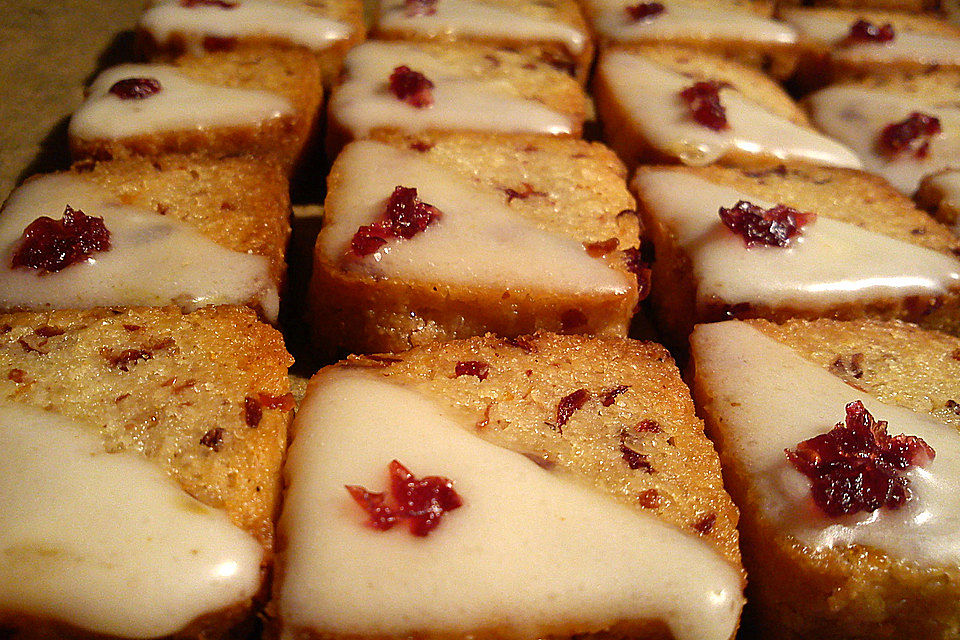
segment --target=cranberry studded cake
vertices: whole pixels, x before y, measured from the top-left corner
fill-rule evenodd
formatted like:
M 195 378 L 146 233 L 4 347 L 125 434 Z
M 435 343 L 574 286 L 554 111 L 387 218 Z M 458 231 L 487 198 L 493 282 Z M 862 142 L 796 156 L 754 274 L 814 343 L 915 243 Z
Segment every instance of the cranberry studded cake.
M 540 334 L 511 340 L 488 337 L 426 346 L 398 356 L 357 357 L 320 371 L 311 382 L 295 424 L 285 475 L 288 488 L 278 530 L 287 543 L 279 559 L 272 610 L 276 634 L 283 638 L 473 637 L 477 638 L 608 637 L 732 640 L 738 624 L 742 589 L 735 530 L 736 513 L 723 490 L 715 455 L 670 356 L 661 346 L 618 339 Z
M 520 49 L 557 68 L 571 73 L 582 83 L 586 82 L 593 58 L 594 42 L 576 0 L 379 0 L 373 32 L 377 38 L 428 41 L 469 41 Z
M 861 163 L 849 149 L 813 129 L 802 111 L 774 81 L 756 71 L 716 57 L 670 46 L 654 46 L 632 50 L 608 50 L 601 56 L 594 84 L 598 112 L 604 129 L 604 137 L 630 167 L 640 163 L 665 162 L 701 165 L 717 162 L 728 164 L 757 165 L 790 159 L 837 166 L 858 167 Z
M 665 0 L 661 1 L 605 0 L 586 0 L 585 9 L 602 45 L 626 48 L 656 44 L 680 46 L 688 49 L 732 59 L 748 66 L 761 69 L 776 78 L 786 78 L 793 72 L 797 55 L 797 32 L 787 24 L 771 18 L 773 3 L 753 0 Z
M 694 324 L 730 318 L 758 317 L 781 321 L 791 318 L 902 318 L 956 331 L 960 288 L 960 261 L 956 257 L 957 240 L 946 228 L 932 220 L 879 178 L 850 170 L 785 166 L 760 172 L 716 167 L 697 168 L 641 167 L 633 182 L 641 215 L 656 249 L 651 297 L 661 331 L 680 348 Z
M 478 131 L 504 133 L 534 133 L 579 138 L 585 116 L 586 100 L 582 89 L 576 80 L 527 54 L 486 46 L 462 43 L 448 44 L 370 41 L 355 48 L 346 57 L 343 77 L 331 96 L 328 113 L 328 150 L 332 155 L 350 140 L 367 137 L 375 130 L 411 132 L 428 131 Z
M 274 521 L 280 494 L 280 469 L 293 403 L 286 371 L 292 362 L 277 331 L 259 322 L 251 310 L 238 307 L 207 308 L 188 315 L 170 307 L 0 314 L 0 494 L 0 630 L 15 638 L 226 638 L 250 629 L 256 600 L 263 598 L 272 557 Z
M 313 52 L 320 62 L 325 84 L 329 85 L 337 75 L 346 51 L 364 38 L 363 5 L 359 0 L 209 0 L 153 0 L 138 21 L 137 30 L 140 47 L 149 57 L 172 59 L 184 53 L 199 54 L 266 45 L 277 48 L 304 48 Z
M 35 176 L 13 192 L 4 205 L 0 222 L 0 310 L 38 310 L 140 305 L 156 306 L 177 305 L 188 311 L 211 304 L 249 305 L 270 322 L 277 321 L 280 289 L 285 271 L 284 252 L 290 231 L 288 183 L 278 169 L 247 158 L 226 158 L 215 161 L 202 157 L 169 155 L 156 160 L 138 158 L 79 164 L 68 172 Z
M 76 158 L 108 159 L 135 156 L 159 157 L 169 153 L 206 153 L 215 157 L 252 153 L 291 172 L 311 136 L 322 97 L 319 66 L 313 56 L 306 51 L 251 48 L 200 56 L 184 55 L 169 64 L 122 64 L 103 71 L 88 87 L 86 100 L 73 115 L 69 126 L 70 146 Z
M 758 637 L 844 639 L 950 638 L 960 622 L 960 539 L 956 527 L 960 472 L 955 453 L 960 443 L 957 406 L 960 340 L 903 323 L 870 321 L 846 322 L 824 321 L 792 321 L 782 326 L 760 321 L 701 324 L 692 334 L 694 396 L 720 453 L 726 483 L 741 510 L 744 561 L 751 579 L 748 597 Z
M 415 136 L 388 136 L 349 144 L 339 156 L 330 174 L 324 226 L 316 244 L 309 305 L 316 346 L 324 353 L 398 351 L 434 340 L 469 337 L 489 332 L 511 337 L 541 329 L 563 332 L 625 336 L 642 289 L 645 297 L 649 272 L 638 251 L 639 230 L 633 201 L 624 183 L 624 169 L 612 152 L 597 143 L 532 136 L 500 137 L 482 134 L 436 134 Z
M 960 165 L 960 108 L 956 101 L 960 86 L 960 72 L 953 70 L 930 70 L 914 74 L 896 74 L 859 81 L 842 82 L 817 91 L 807 97 L 804 101 L 814 123 L 820 130 L 847 145 L 859 155 L 865 170 L 882 176 L 905 195 L 913 194 L 924 177 L 946 168 Z

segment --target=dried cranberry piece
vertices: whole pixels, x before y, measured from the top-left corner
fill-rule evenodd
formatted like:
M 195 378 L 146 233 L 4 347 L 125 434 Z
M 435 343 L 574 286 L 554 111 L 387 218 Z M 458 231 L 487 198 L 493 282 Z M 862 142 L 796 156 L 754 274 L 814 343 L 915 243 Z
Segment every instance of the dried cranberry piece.
M 13 256 L 10 266 L 32 268 L 44 273 L 57 272 L 67 267 L 90 258 L 93 253 L 107 251 L 110 247 L 110 233 L 104 223 L 102 218 L 87 216 L 80 210 L 75 210 L 67 205 L 60 221 L 44 216 L 38 218 L 28 225 L 23 232 L 21 244 Z
M 913 154 L 916 158 L 921 159 L 927 156 L 931 137 L 942 132 L 941 124 L 938 118 L 918 112 L 913 112 L 903 121 L 887 125 L 881 132 L 877 141 L 877 147 L 880 152 L 889 159 L 895 158 L 914 146 Z M 914 145 L 915 141 L 922 140 L 919 144 Z
M 116 82 L 107 91 L 123 100 L 137 100 L 147 98 L 159 92 L 162 88 L 160 83 L 156 78 L 142 77 L 135 77 L 122 79 Z
M 404 8 L 406 16 L 411 17 L 423 15 L 434 15 L 436 12 L 436 7 L 438 0 L 405 0 L 404 4 Z
M 394 94 L 396 98 L 405 102 L 416 108 L 424 108 L 433 105 L 432 89 L 434 85 L 424 74 L 412 70 L 404 65 L 394 68 L 389 78 L 390 91 Z
M 590 398 L 590 393 L 585 389 L 579 389 L 563 397 L 558 404 L 556 421 L 558 429 L 562 432 L 562 428 L 568 421 L 575 411 L 579 410 Z
M 640 2 L 634 5 L 625 6 L 625 10 L 631 20 L 635 22 L 656 17 L 665 12 L 665 6 L 659 2 Z
M 232 0 L 180 0 L 180 5 L 186 8 L 209 7 L 213 7 L 223 9 L 233 9 L 237 7 L 239 3 Z
M 872 42 L 883 43 L 891 41 L 895 38 L 895 33 L 892 25 L 888 23 L 878 26 L 864 19 L 859 19 L 851 26 L 848 34 L 845 39 L 845 43 L 864 42 Z
M 740 200 L 731 208 L 720 207 L 719 212 L 720 219 L 729 229 L 743 238 L 747 247 L 762 245 L 786 247 L 795 236 L 799 235 L 805 225 L 815 220 L 816 214 L 800 212 L 790 207 L 780 204 L 766 210 L 749 202 Z
M 374 253 L 389 241 L 396 238 L 410 239 L 424 230 L 442 217 L 442 212 L 434 206 L 422 202 L 418 197 L 417 189 L 397 186 L 387 202 L 384 213 L 379 221 L 371 225 L 361 226 L 351 240 L 351 248 L 354 254 L 361 257 Z
M 394 459 L 389 466 L 391 498 L 395 504 L 387 504 L 386 493 L 373 493 L 360 486 L 347 485 L 346 489 L 354 499 L 370 516 L 370 525 L 374 528 L 383 531 L 390 529 L 402 519 L 407 519 L 410 523 L 410 532 L 414 535 L 422 537 L 427 535 L 438 526 L 443 515 L 462 506 L 463 502 L 450 480 L 439 476 L 428 476 L 418 480 L 404 465 Z
M 602 406 L 608 407 L 614 404 L 618 396 L 626 392 L 630 387 L 626 385 L 619 385 L 603 392 L 601 402 Z
M 455 366 L 455 374 L 457 378 L 466 375 L 476 376 L 481 381 L 485 380 L 489 374 L 489 364 L 481 361 L 458 361 Z
M 884 507 L 895 510 L 910 498 L 908 479 L 900 473 L 914 466 L 924 466 L 935 457 L 935 452 L 925 441 L 915 436 L 887 435 L 887 421 L 876 421 L 859 400 L 846 405 L 845 421 L 839 423 L 830 431 L 799 443 L 795 449 L 785 449 L 787 458 L 793 467 L 808 477 L 812 482 L 811 490 L 814 501 L 823 512 L 832 517 L 856 513 L 861 511 L 872 512 Z
M 727 129 L 729 125 L 726 116 L 725 107 L 721 104 L 719 92 L 721 85 L 712 81 L 698 81 L 680 92 L 680 97 L 687 105 L 694 121 L 701 125 L 716 131 Z

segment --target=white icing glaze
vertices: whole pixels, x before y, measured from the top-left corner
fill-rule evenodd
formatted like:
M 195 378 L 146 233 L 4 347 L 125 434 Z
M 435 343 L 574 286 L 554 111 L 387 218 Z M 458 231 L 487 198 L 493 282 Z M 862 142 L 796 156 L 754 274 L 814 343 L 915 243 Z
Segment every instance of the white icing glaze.
M 277 288 L 270 275 L 266 257 L 231 251 L 213 242 L 188 225 L 143 208 L 121 205 L 110 195 L 93 184 L 72 176 L 51 175 L 29 181 L 12 193 L 0 215 L 0 308 L 87 308 L 100 306 L 177 304 L 188 310 L 211 304 L 234 304 L 259 303 L 267 319 L 276 320 L 279 305 Z M 31 268 L 11 268 L 12 257 L 18 248 L 25 227 L 43 215 L 60 220 L 67 205 L 90 216 L 101 217 L 111 234 L 111 249 L 95 254 L 87 261 L 72 265 L 58 272 L 42 274 Z
M 724 227 L 717 212 L 721 206 L 730 207 L 743 199 L 768 209 L 775 204 L 683 172 L 665 171 L 640 172 L 635 179 L 635 186 L 652 215 L 676 234 L 677 241 L 690 258 L 701 302 L 713 295 L 726 304 L 752 303 L 778 307 L 799 307 L 812 310 L 823 310 L 840 304 L 902 298 L 911 295 L 941 295 L 960 286 L 960 262 L 948 255 L 904 242 L 820 215 L 786 248 L 762 246 L 747 248 L 742 238 Z
M 733 6 L 710 6 L 705 3 L 687 3 L 682 0 L 660 0 L 666 10 L 657 16 L 637 21 L 631 19 L 625 8 L 638 3 L 631 0 L 587 0 L 594 14 L 594 26 L 599 33 L 610 39 L 627 42 L 676 38 L 707 39 L 726 39 L 767 43 L 788 44 L 795 42 L 797 37 L 796 32 L 787 24 L 763 17 L 749 10 Z
M 252 537 L 232 524 L 224 513 L 211 509 L 189 496 L 159 469 L 135 453 L 105 453 L 99 438 L 63 416 L 22 405 L 0 403 L 0 610 L 56 619 L 86 630 L 118 637 L 151 638 L 176 633 L 196 618 L 236 604 L 248 604 L 260 587 L 263 550 Z
M 537 41 L 546 40 L 562 42 L 570 53 L 578 54 L 583 51 L 587 38 L 586 33 L 560 20 L 535 17 L 510 9 L 508 5 L 500 5 L 478 0 L 438 0 L 434 14 L 408 15 L 403 0 L 381 0 L 378 27 L 385 30 L 399 30 L 408 31 L 430 37 L 446 36 L 453 37 L 464 35 L 516 39 L 522 41 Z
M 534 132 L 556 134 L 570 133 L 574 128 L 571 116 L 552 110 L 536 100 L 520 98 L 515 88 L 502 78 L 483 79 L 458 73 L 436 57 L 417 47 L 403 43 L 367 41 L 351 50 L 344 61 L 345 81 L 333 92 L 329 108 L 331 117 L 346 128 L 354 138 L 364 137 L 374 127 L 394 127 L 409 131 L 416 131 L 430 128 L 511 132 Z M 434 105 L 424 108 L 416 108 L 395 97 L 389 90 L 389 78 L 394 68 L 403 65 L 424 74 L 434 85 L 432 91 Z
M 956 103 L 940 105 L 932 104 L 922 96 L 913 96 L 878 88 L 874 89 L 847 85 L 839 85 L 822 89 L 807 98 L 812 119 L 818 128 L 847 145 L 858 154 L 866 170 L 884 177 L 897 189 L 908 195 L 914 192 L 924 176 L 951 166 L 960 166 L 960 107 Z M 931 137 L 927 157 L 918 160 L 909 151 L 891 160 L 877 152 L 877 141 L 882 131 L 887 125 L 901 122 L 913 112 L 919 112 L 939 118 L 942 129 L 941 133 Z
M 723 426 L 726 455 L 742 464 L 759 496 L 759 507 L 764 517 L 786 533 L 815 549 L 861 544 L 916 562 L 957 565 L 960 558 L 960 460 L 954 453 L 960 449 L 960 434 L 952 427 L 906 409 L 880 402 L 744 323 L 733 322 L 699 325 L 690 338 L 698 376 L 714 401 L 713 410 Z M 898 510 L 881 509 L 871 514 L 864 513 L 832 519 L 823 515 L 810 498 L 810 481 L 788 464 L 783 450 L 827 431 L 845 418 L 844 405 L 859 399 L 876 419 L 889 421 L 888 433 L 921 436 L 938 453 L 931 463 L 907 473 L 914 497 Z
M 166 43 L 174 34 L 184 38 L 188 51 L 198 55 L 204 53 L 203 39 L 208 36 L 222 38 L 266 37 L 285 41 L 319 51 L 350 37 L 352 28 L 346 23 L 320 15 L 315 12 L 263 0 L 233 0 L 237 6 L 227 9 L 211 6 L 184 7 L 179 0 L 162 0 L 152 4 L 141 16 L 138 26 L 148 32 L 158 43 Z
M 628 289 L 627 276 L 610 268 L 604 261 L 590 256 L 578 240 L 542 230 L 507 207 L 505 193 L 485 189 L 425 159 L 419 152 L 400 150 L 378 142 L 358 141 L 346 147 L 338 159 L 338 171 L 343 181 L 329 194 L 324 208 L 331 214 L 318 240 L 318 247 L 327 260 L 347 270 L 410 280 L 511 289 L 547 291 L 559 294 L 624 294 Z M 443 217 L 412 238 L 391 241 L 377 252 L 361 260 L 347 256 L 352 238 L 361 225 L 371 224 L 381 218 L 386 202 L 397 186 L 417 188 L 419 200 L 439 208 Z
M 286 639 L 304 627 L 322 634 L 404 637 L 422 632 L 445 636 L 465 636 L 493 627 L 500 637 L 541 637 L 553 629 L 596 630 L 617 622 L 651 618 L 665 619 L 677 640 L 727 640 L 735 630 L 742 602 L 739 573 L 702 541 L 586 487 L 544 470 L 523 456 L 493 445 L 464 430 L 425 396 L 367 373 L 341 369 L 320 374 L 312 383 L 297 419 L 286 471 L 289 486 L 280 523 L 280 534 L 287 540 L 278 605 Z M 360 484 L 375 492 L 385 489 L 387 464 L 396 458 L 418 476 L 439 474 L 452 480 L 465 505 L 449 514 L 427 538 L 414 538 L 403 524 L 386 533 L 364 526 L 365 515 L 346 493 L 344 484 Z
M 70 119 L 69 135 L 83 140 L 124 138 L 174 130 L 202 130 L 214 127 L 235 126 L 256 126 L 260 123 L 292 114 L 292 106 L 286 98 L 268 91 L 234 88 L 201 83 L 188 78 L 171 66 L 158 64 L 123 64 L 106 70 L 95 79 L 88 91 L 88 97 Z M 163 88 L 155 94 L 143 99 L 122 99 L 108 92 L 110 87 L 119 80 L 134 77 L 145 77 L 157 79 Z
M 810 128 L 801 127 L 749 100 L 733 88 L 720 88 L 721 103 L 725 106 L 729 128 L 717 132 L 694 121 L 679 95 L 682 90 L 692 85 L 694 80 L 655 63 L 641 56 L 624 51 L 610 51 L 601 60 L 599 70 L 611 88 L 615 100 L 622 105 L 635 125 L 656 149 L 678 157 L 684 164 L 703 165 L 716 161 L 731 151 L 768 155 L 784 159 L 803 159 L 821 164 L 848 167 L 860 167 L 860 162 L 849 149 Z
M 939 35 L 922 33 L 895 28 L 895 39 L 884 43 L 870 42 L 857 42 L 841 46 L 842 42 L 849 34 L 851 26 L 857 20 L 813 11 L 786 8 L 781 11 L 781 17 L 795 27 L 801 36 L 836 48 L 830 54 L 836 58 L 863 61 L 892 62 L 907 60 L 925 64 L 960 64 L 960 38 L 952 38 Z

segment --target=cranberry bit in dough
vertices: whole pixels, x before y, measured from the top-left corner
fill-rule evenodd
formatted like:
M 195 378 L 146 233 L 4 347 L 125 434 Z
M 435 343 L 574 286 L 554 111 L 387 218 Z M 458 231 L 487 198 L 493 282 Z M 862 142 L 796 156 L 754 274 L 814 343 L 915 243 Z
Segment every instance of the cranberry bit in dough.
M 159 92 L 162 88 L 160 83 L 156 78 L 142 77 L 137 77 L 133 78 L 126 78 L 118 81 L 109 88 L 108 92 L 118 97 L 123 100 L 138 100 L 147 98 Z
M 839 423 L 829 432 L 801 442 L 795 449 L 784 450 L 791 465 L 811 480 L 813 500 L 823 512 L 832 517 L 853 514 L 860 511 L 871 512 L 883 507 L 896 510 L 911 497 L 907 478 L 901 474 L 911 467 L 923 467 L 935 457 L 935 452 L 925 441 L 915 436 L 887 435 L 887 421 L 876 421 L 859 400 L 847 404 L 845 421 Z
M 402 519 L 407 519 L 410 524 L 410 531 L 413 535 L 421 537 L 426 536 L 438 526 L 443 515 L 462 506 L 463 501 L 454 489 L 451 481 L 444 477 L 430 475 L 419 480 L 403 465 L 396 459 L 389 464 L 390 488 L 392 502 L 388 504 L 386 494 L 370 492 L 362 486 L 349 485 L 345 487 L 352 497 L 370 516 L 369 525 L 375 529 L 385 531 L 393 527 Z
M 698 81 L 680 92 L 681 99 L 686 103 L 695 122 L 715 131 L 719 131 L 729 128 L 725 108 L 720 101 L 719 91 L 723 85 L 713 81 Z
M 434 206 L 424 203 L 418 198 L 417 189 L 397 186 L 389 199 L 384 213 L 380 220 L 374 224 L 361 226 L 352 238 L 351 249 L 356 256 L 361 257 L 374 253 L 390 240 L 397 238 L 409 239 L 420 233 L 443 216 L 441 211 Z
M 850 28 L 849 32 L 844 41 L 845 45 L 860 42 L 869 42 L 884 43 L 892 41 L 895 37 L 895 33 L 893 27 L 890 23 L 886 23 L 882 26 L 878 26 L 864 19 L 858 19 Z
M 433 105 L 433 98 L 431 90 L 434 85 L 424 74 L 411 70 L 408 66 L 403 65 L 394 68 L 389 78 L 390 91 L 394 94 L 396 98 L 407 103 L 416 108 L 425 108 Z
M 941 124 L 938 118 L 919 112 L 914 112 L 902 121 L 887 125 L 881 132 L 877 141 L 877 150 L 890 161 L 913 147 L 913 156 L 918 159 L 924 159 L 929 153 L 930 138 L 942 132 Z M 920 141 L 918 145 L 914 143 Z
M 489 364 L 481 361 L 458 361 L 455 366 L 455 376 L 459 377 L 467 375 L 476 377 L 481 381 L 485 380 L 489 374 Z
M 749 202 L 740 200 L 731 208 L 720 207 L 719 216 L 726 227 L 742 237 L 747 247 L 762 245 L 785 247 L 791 242 L 792 238 L 800 234 L 805 225 L 815 220 L 817 214 L 805 213 L 781 204 L 765 210 Z
M 187 8 L 210 7 L 225 9 L 233 9 L 238 6 L 239 2 L 231 0 L 180 0 L 180 5 Z
M 404 5 L 405 15 L 411 17 L 425 15 L 434 15 L 436 12 L 436 7 L 438 0 L 405 0 Z
M 631 21 L 636 22 L 654 18 L 665 12 L 665 6 L 659 2 L 640 2 L 634 5 L 629 5 L 624 8 Z
M 87 216 L 80 209 L 75 210 L 67 204 L 62 218 L 58 221 L 44 215 L 30 223 L 23 232 L 20 245 L 14 254 L 11 263 L 12 268 L 25 267 L 35 269 L 42 275 L 46 273 L 57 272 L 76 263 L 89 259 L 93 253 L 110 250 L 110 232 L 106 227 L 102 218 Z

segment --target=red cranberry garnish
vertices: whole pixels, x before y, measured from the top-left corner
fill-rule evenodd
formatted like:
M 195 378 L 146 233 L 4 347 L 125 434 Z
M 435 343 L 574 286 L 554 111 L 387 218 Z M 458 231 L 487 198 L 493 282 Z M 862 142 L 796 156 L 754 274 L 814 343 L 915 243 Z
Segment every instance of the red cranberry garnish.
M 799 443 L 795 449 L 785 450 L 789 463 L 812 481 L 813 500 L 823 512 L 832 517 L 856 513 L 860 511 L 871 512 L 883 507 L 895 509 L 903 505 L 910 497 L 908 479 L 902 475 L 903 471 L 916 466 L 922 467 L 935 457 L 935 452 L 925 441 L 915 436 L 887 435 L 887 421 L 876 421 L 859 400 L 846 405 L 846 417 L 829 432 Z
M 568 421 L 575 411 L 579 410 L 590 398 L 590 393 L 585 389 L 579 389 L 562 398 L 558 404 L 556 421 L 558 429 L 562 432 L 562 428 Z
M 457 378 L 465 375 L 475 376 L 482 381 L 486 379 L 489 373 L 489 364 L 481 361 L 458 361 L 455 366 L 455 374 Z
M 442 217 L 442 213 L 435 207 L 419 200 L 416 188 L 397 186 L 388 201 L 384 214 L 378 222 L 360 227 L 351 240 L 351 248 L 354 254 L 361 257 L 374 253 L 389 241 L 398 238 L 409 239 L 422 232 L 430 225 Z
M 724 106 L 721 104 L 719 92 L 721 85 L 712 81 L 698 81 L 680 92 L 681 99 L 686 103 L 695 122 L 701 125 L 716 131 L 724 130 L 729 127 Z
M 891 23 L 886 23 L 882 26 L 878 26 L 864 19 L 859 19 L 851 26 L 848 34 L 845 39 L 845 43 L 864 42 L 872 42 L 883 43 L 891 41 L 895 38 L 895 33 Z
M 634 5 L 625 6 L 625 10 L 631 20 L 635 22 L 656 17 L 665 12 L 665 6 L 659 2 L 640 2 Z
M 162 88 L 160 83 L 156 78 L 142 77 L 136 77 L 134 78 L 126 78 L 118 81 L 111 86 L 108 91 L 123 100 L 128 100 L 133 99 L 137 100 L 147 98 L 159 92 Z
M 420 72 L 414 71 L 405 65 L 395 67 L 389 78 L 390 91 L 399 99 L 417 108 L 424 108 L 433 105 L 432 89 L 434 84 Z
M 942 130 L 939 118 L 918 112 L 913 112 L 905 120 L 887 125 L 881 132 L 877 141 L 877 147 L 880 152 L 889 159 L 893 159 L 913 147 L 913 156 L 919 159 L 927 157 L 931 137 L 940 133 Z M 914 143 L 919 140 L 923 140 L 918 144 Z
M 422 537 L 427 535 L 438 526 L 443 515 L 462 506 L 463 501 L 454 489 L 451 481 L 444 477 L 430 475 L 419 480 L 403 465 L 396 459 L 389 464 L 391 503 L 387 504 L 386 493 L 371 493 L 363 487 L 348 485 L 346 489 L 354 499 L 370 516 L 369 525 L 376 529 L 383 531 L 390 529 L 402 519 L 407 519 L 410 524 L 410 532 L 414 535 Z
M 80 210 L 75 210 L 68 205 L 62 218 L 58 221 L 44 215 L 30 223 L 23 232 L 20 246 L 12 257 L 11 267 L 26 267 L 38 270 L 41 274 L 55 272 L 87 259 L 94 253 L 110 250 L 110 232 L 105 226 L 102 218 L 87 216 Z
M 187 8 L 207 7 L 211 7 L 223 9 L 233 9 L 238 6 L 238 2 L 231 0 L 180 0 L 180 5 Z
M 784 247 L 788 245 L 793 237 L 799 235 L 803 227 L 814 220 L 816 215 L 812 213 L 804 213 L 784 205 L 778 205 L 766 210 L 749 202 L 741 200 L 731 208 L 720 207 L 719 212 L 720 219 L 729 229 L 743 238 L 747 247 L 762 245 Z
M 404 8 L 406 16 L 411 17 L 423 15 L 434 15 L 436 12 L 436 7 L 438 0 L 405 0 L 404 4 Z

